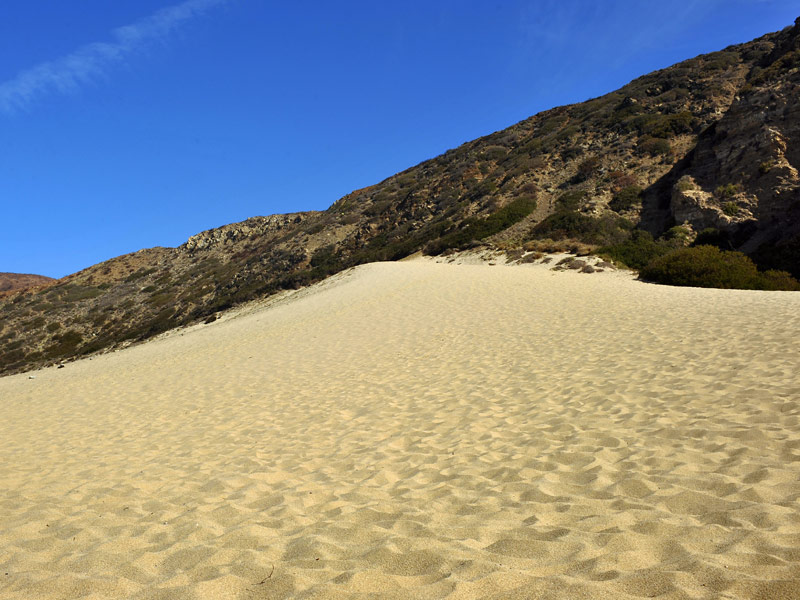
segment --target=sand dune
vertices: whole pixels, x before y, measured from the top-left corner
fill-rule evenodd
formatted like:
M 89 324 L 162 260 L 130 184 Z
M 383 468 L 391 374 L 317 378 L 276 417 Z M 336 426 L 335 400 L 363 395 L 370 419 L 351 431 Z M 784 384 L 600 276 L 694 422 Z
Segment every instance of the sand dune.
M 671 288 L 643 284 L 620 274 L 555 273 L 542 266 L 443 264 L 424 259 L 362 266 L 294 297 L 164 339 L 54 369 L 0 379 L 0 598 L 270 598 L 435 598 L 800 599 L 800 294 Z

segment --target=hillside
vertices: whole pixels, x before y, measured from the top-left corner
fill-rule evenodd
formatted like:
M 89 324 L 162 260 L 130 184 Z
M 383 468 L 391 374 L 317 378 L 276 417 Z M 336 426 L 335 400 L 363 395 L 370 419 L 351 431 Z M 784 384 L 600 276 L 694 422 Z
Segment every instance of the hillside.
M 0 273 L 0 294 L 47 285 L 55 282 L 56 280 L 52 278 L 44 276 L 32 274 L 6 273 Z
M 748 252 L 762 267 L 785 269 L 800 277 L 800 63 L 800 18 L 793 27 L 646 75 L 603 97 L 546 111 L 341 198 L 325 211 L 258 217 L 198 234 L 178 248 L 151 248 L 104 262 L 67 277 L 48 289 L 19 293 L 0 300 L 0 373 L 9 373 L 139 340 L 178 326 L 211 318 L 219 311 L 246 300 L 307 284 L 358 263 L 398 259 L 420 250 L 434 255 L 483 240 L 507 249 L 555 244 L 592 247 L 625 242 L 637 228 L 677 246 L 702 235 L 723 247 Z

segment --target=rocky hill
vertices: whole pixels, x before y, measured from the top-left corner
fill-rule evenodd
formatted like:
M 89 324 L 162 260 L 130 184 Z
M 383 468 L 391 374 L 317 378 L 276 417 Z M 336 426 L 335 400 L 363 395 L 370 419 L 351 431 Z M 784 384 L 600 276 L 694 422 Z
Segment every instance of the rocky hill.
M 0 294 L 44 286 L 55 283 L 55 279 L 44 276 L 31 274 L 7 273 L 0 273 Z
M 153 248 L 109 260 L 67 277 L 49 288 L 13 294 L 0 300 L 0 373 L 9 373 L 140 340 L 176 326 L 213 318 L 215 313 L 243 301 L 306 284 L 356 264 L 378 260 L 396 260 L 417 251 L 438 253 L 483 242 L 513 251 L 522 247 L 581 244 L 586 248 L 624 243 L 640 230 L 673 245 L 688 244 L 699 235 L 723 247 L 746 252 L 765 268 L 779 268 L 800 275 L 800 18 L 792 27 L 640 77 L 617 91 L 586 102 L 545 111 L 508 128 L 466 144 L 338 200 L 327 211 L 258 217 L 198 234 L 178 248 Z

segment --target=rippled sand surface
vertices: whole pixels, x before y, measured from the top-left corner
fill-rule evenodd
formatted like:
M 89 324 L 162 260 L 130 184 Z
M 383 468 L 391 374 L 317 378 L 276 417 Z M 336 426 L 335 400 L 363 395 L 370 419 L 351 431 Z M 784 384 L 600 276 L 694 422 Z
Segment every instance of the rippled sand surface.
M 295 297 L 163 339 L 55 369 L 0 379 L 0 598 L 150 598 L 417 598 L 800 599 L 800 294 L 672 288 L 644 284 L 618 274 L 555 273 L 542 266 L 444 264 L 420 260 L 362 266 Z

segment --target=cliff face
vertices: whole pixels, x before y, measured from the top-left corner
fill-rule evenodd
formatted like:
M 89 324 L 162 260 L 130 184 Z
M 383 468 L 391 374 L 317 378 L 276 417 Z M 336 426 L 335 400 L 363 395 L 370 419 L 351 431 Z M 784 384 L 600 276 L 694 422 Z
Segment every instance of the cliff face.
M 510 249 L 539 238 L 572 239 L 597 246 L 621 240 L 636 226 L 666 237 L 677 224 L 689 238 L 712 227 L 728 247 L 748 252 L 764 266 L 783 268 L 800 276 L 800 107 L 800 23 L 784 30 L 640 77 L 617 91 L 586 102 L 545 111 L 508 128 L 466 144 L 334 202 L 326 211 L 256 217 L 195 235 L 178 248 L 151 248 L 94 265 L 34 293 L 19 292 L 0 299 L 0 373 L 7 373 L 143 339 L 176 326 L 203 320 L 234 304 L 309 283 L 353 265 L 376 260 L 394 260 L 420 250 L 435 253 L 484 240 Z
M 800 122 L 800 22 L 777 39 L 771 53 L 752 67 L 745 85 L 740 89 L 730 107 L 714 125 L 700 135 L 695 150 L 691 152 L 688 163 L 677 173 L 685 178 L 673 190 L 671 205 L 673 219 L 679 223 L 688 222 L 697 231 L 712 227 L 720 230 L 729 236 L 731 247 L 753 255 L 764 263 L 799 273 L 796 257 L 780 250 L 798 246 L 800 231 Z

